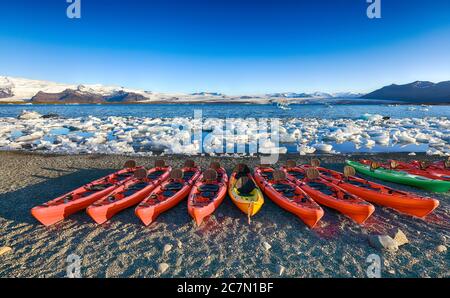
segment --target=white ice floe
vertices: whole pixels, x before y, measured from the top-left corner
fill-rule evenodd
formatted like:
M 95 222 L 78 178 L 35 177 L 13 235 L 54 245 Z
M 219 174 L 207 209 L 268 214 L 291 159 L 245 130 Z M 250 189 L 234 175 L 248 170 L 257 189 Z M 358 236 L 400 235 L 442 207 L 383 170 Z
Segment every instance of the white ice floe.
M 21 112 L 21 113 L 18 117 L 18 119 L 24 120 L 33 119 L 37 119 L 42 117 L 42 115 L 35 111 L 29 111 L 25 110 Z
M 205 119 L 183 118 L 112 117 L 48 118 L 34 112 L 23 112 L 20 118 L 0 118 L 0 150 L 37 150 L 46 152 L 65 153 L 151 154 L 155 152 L 159 154 L 186 154 L 193 155 L 205 153 L 210 155 L 272 153 L 286 153 L 288 144 L 302 155 L 316 153 L 334 153 L 340 143 L 351 143 L 356 148 L 372 148 L 376 145 L 381 146 L 395 146 L 421 145 L 428 154 L 446 155 L 450 153 L 450 120 L 444 117 L 406 118 L 393 118 L 381 122 L 379 115 L 367 115 L 362 119 L 287 118 L 279 121 L 279 129 L 273 128 L 270 122 L 259 119 Z

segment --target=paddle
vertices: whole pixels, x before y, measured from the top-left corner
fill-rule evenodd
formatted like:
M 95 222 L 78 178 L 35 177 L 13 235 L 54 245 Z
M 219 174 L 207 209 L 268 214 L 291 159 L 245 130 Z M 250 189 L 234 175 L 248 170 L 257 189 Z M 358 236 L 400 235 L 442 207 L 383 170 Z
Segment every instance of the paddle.
M 157 168 L 161 168 L 165 167 L 165 161 L 163 160 L 155 160 L 154 166 Z
M 184 167 L 189 168 L 194 168 L 195 166 L 195 162 L 193 160 L 189 159 L 184 162 Z
M 378 162 L 372 161 L 370 165 L 370 171 L 373 171 L 379 168 L 380 166 L 380 164 Z
M 356 171 L 355 168 L 354 168 L 350 166 L 345 166 L 344 169 L 343 173 L 346 180 L 347 179 L 348 181 L 349 177 L 355 176 L 356 175 Z
M 311 161 L 311 165 L 316 168 L 320 166 L 320 160 L 318 159 L 312 159 Z
M 393 160 L 390 160 L 390 168 L 392 169 L 396 169 L 398 166 L 399 165 L 397 161 Z
M 450 157 L 447 157 L 449 158 L 445 161 L 444 162 L 444 167 L 448 169 L 449 167 L 450 169 Z
M 286 161 L 285 167 L 288 168 L 295 168 L 297 166 L 295 161 L 293 160 L 290 160 Z
M 310 168 L 306 169 L 306 175 L 309 180 L 314 180 L 318 178 L 319 178 L 320 173 L 319 172 L 316 168 Z
M 123 167 L 128 169 L 135 168 L 136 166 L 136 162 L 133 160 L 127 160 L 124 164 L 124 166 Z

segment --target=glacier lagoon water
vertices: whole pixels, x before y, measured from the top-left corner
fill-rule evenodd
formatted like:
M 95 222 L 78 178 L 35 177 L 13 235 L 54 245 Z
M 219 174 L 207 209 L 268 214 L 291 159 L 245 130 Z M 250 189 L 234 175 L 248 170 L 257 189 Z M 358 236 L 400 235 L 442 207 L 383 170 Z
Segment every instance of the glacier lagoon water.
M 360 104 L 338 105 L 310 104 L 291 104 L 289 110 L 281 110 L 274 105 L 264 104 L 195 104 L 158 104 L 100 105 L 84 104 L 74 105 L 0 105 L 0 117 L 16 117 L 24 110 L 36 111 L 42 114 L 54 113 L 64 117 L 80 117 L 93 116 L 97 117 L 116 116 L 148 117 L 155 118 L 194 117 L 194 110 L 202 110 L 203 117 L 230 118 L 318 118 L 332 119 L 345 118 L 357 119 L 367 113 L 396 118 L 450 117 L 450 105 L 440 106 L 396 105 L 376 105 Z

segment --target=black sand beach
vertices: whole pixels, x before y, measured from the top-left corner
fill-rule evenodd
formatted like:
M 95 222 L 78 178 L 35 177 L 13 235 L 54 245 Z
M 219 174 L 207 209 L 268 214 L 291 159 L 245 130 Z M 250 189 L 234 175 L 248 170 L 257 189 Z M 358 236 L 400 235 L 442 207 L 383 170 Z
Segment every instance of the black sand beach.
M 12 247 L 11 251 L 0 256 L 0 277 L 66 277 L 67 257 L 73 253 L 81 257 L 81 276 L 89 277 L 279 277 L 282 270 L 282 277 L 366 277 L 366 258 L 373 253 L 382 256 L 382 277 L 450 277 L 448 252 L 437 252 L 437 245 L 447 246 L 450 229 L 450 194 L 437 194 L 427 193 L 414 188 L 382 182 L 397 188 L 433 197 L 441 200 L 438 209 L 424 220 L 400 214 L 390 209 L 377 206 L 374 215 L 363 225 L 359 225 L 333 210 L 324 207 L 325 215 L 316 229 L 310 230 L 293 215 L 281 209 L 268 199 L 249 225 L 245 216 L 227 198 L 214 214 L 200 228 L 196 227 L 187 212 L 185 201 L 159 217 L 156 222 L 145 228 L 135 216 L 132 208 L 114 216 L 107 224 L 97 225 L 83 212 L 74 215 L 66 220 L 51 227 L 43 227 L 30 215 L 30 208 L 120 168 L 129 157 L 117 155 L 48 155 L 24 153 L 0 152 L 0 246 Z M 384 234 L 392 228 L 400 228 L 411 241 L 394 253 L 378 250 L 370 246 L 366 236 L 373 234 Z M 252 166 L 259 163 L 258 157 L 231 158 L 193 157 L 204 169 L 212 160 L 219 160 L 229 173 L 237 162 L 245 162 Z M 342 170 L 344 160 L 350 156 L 331 155 L 320 157 L 323 165 L 335 169 Z M 412 157 L 405 154 L 379 154 L 370 156 L 377 159 L 394 158 L 404 160 L 416 158 L 432 159 L 424 155 Z M 278 166 L 288 159 L 294 159 L 299 163 L 309 162 L 312 157 L 301 157 L 297 155 L 282 155 Z M 180 166 L 186 158 L 182 156 L 161 157 L 172 166 Z M 149 167 L 157 157 L 135 157 L 136 163 Z M 166 263 L 169 267 L 164 273 L 160 273 L 158 268 L 161 263 Z M 268 250 L 264 248 L 265 241 L 272 247 Z M 362 157 L 353 155 L 352 160 Z

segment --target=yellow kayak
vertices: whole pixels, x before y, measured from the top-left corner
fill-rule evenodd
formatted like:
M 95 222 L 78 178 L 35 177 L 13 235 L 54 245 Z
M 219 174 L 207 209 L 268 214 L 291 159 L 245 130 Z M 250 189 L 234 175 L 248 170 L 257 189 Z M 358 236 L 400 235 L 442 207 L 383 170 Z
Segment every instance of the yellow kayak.
M 236 186 L 237 179 L 236 178 L 237 172 L 234 172 L 231 176 L 229 180 L 229 185 L 228 192 L 230 197 L 233 202 L 239 209 L 250 217 L 256 214 L 261 208 L 264 203 L 264 199 L 263 194 L 259 188 L 255 184 L 255 188 L 251 192 L 244 194 L 239 192 Z M 246 173 L 246 176 L 254 182 L 253 178 L 250 173 Z

